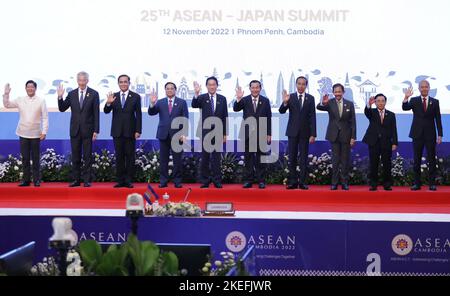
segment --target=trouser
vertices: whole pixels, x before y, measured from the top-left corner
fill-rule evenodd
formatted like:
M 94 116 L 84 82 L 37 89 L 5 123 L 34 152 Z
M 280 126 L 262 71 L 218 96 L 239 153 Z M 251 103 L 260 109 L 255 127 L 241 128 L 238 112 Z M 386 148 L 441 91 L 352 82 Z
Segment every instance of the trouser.
M 266 165 L 261 163 L 261 156 L 265 154 L 263 154 L 258 147 L 256 152 L 250 152 L 249 139 L 245 139 L 245 144 L 244 158 L 245 164 L 245 174 L 244 178 L 246 182 L 254 183 L 255 176 L 258 183 L 265 182 L 265 171 Z
M 168 139 L 163 140 L 159 140 L 160 146 L 160 184 L 167 184 L 169 180 L 169 156 L 171 152 L 173 161 L 173 166 L 172 177 L 174 184 L 180 184 L 182 180 L 182 152 L 174 152 L 171 148 L 171 137 L 166 138 Z
M 383 147 L 379 141 L 374 145 L 369 146 L 370 170 L 370 186 L 378 186 L 378 169 L 381 157 L 381 161 L 383 168 L 383 183 L 385 187 L 392 186 L 392 176 L 391 172 L 392 162 L 391 160 L 392 156 L 392 146 L 387 146 Z
M 292 137 L 288 137 L 288 141 L 289 171 L 288 185 L 306 184 L 306 180 L 308 167 L 307 164 L 309 145 L 309 138 Z M 297 165 L 299 165 L 300 171 L 297 171 Z
M 31 180 L 31 166 L 30 162 L 32 159 L 32 166 L 33 182 L 40 181 L 40 138 L 34 138 L 32 139 L 20 137 L 20 152 L 22 157 L 23 171 L 23 181 L 30 182 Z
M 114 144 L 116 156 L 116 178 L 118 183 L 131 183 L 134 177 L 135 169 L 135 145 L 136 141 L 135 138 L 127 137 L 114 137 Z
M 421 138 L 419 139 L 413 139 L 414 161 L 413 169 L 414 171 L 414 182 L 416 185 L 421 186 L 421 164 L 424 147 L 427 151 L 427 158 L 429 173 L 429 185 L 435 185 L 436 173 L 436 140 L 426 140 Z
M 83 175 L 84 182 L 90 182 L 91 177 L 92 157 L 92 138 L 90 137 L 86 138 L 82 138 L 80 134 L 77 136 L 71 137 L 72 161 L 72 176 L 75 181 L 81 181 L 81 175 Z M 83 157 L 84 166 L 81 169 L 81 157 Z
M 350 144 L 350 140 L 347 142 L 343 142 L 337 141 L 331 143 L 332 147 L 332 185 L 337 185 L 339 182 L 339 178 L 343 184 L 348 184 L 349 179 L 350 159 L 350 150 L 351 152 Z

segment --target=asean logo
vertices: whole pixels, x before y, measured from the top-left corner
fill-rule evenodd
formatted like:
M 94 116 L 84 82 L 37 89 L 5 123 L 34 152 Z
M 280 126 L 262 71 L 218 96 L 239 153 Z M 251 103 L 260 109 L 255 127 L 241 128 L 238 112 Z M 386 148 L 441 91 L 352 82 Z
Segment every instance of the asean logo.
M 246 246 L 246 238 L 244 234 L 238 231 L 233 231 L 228 234 L 225 240 L 227 248 L 232 252 L 239 252 L 243 250 Z
M 398 234 L 400 235 L 395 236 L 392 241 L 392 248 L 394 252 L 398 255 L 403 256 L 407 255 L 412 251 L 413 247 L 413 243 L 411 238 L 407 235 L 403 234 Z

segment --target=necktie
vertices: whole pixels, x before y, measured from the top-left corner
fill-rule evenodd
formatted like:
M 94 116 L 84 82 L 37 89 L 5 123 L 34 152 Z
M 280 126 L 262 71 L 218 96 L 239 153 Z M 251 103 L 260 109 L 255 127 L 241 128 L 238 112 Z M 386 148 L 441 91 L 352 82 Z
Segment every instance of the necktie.
M 426 113 L 427 107 L 427 103 L 426 98 L 427 97 L 423 98 L 423 108 Z
M 340 117 L 342 117 L 342 100 L 339 100 L 338 102 L 339 116 Z
M 255 113 L 257 108 L 256 102 L 256 100 L 254 97 L 253 102 L 253 107 Z
M 123 108 L 125 104 L 125 93 L 122 93 L 121 103 L 122 107 Z
M 169 108 L 169 114 L 171 114 L 172 110 L 172 99 L 169 99 L 168 110 Z
M 80 94 L 79 103 L 80 101 L 80 107 L 84 106 L 83 105 L 84 98 L 83 93 L 83 91 L 81 91 Z
M 213 114 L 215 110 L 214 109 L 214 97 L 212 94 L 210 97 L 211 105 L 211 109 Z
M 302 109 L 303 97 L 303 96 L 301 93 L 299 96 L 300 109 Z
M 381 124 L 383 124 L 384 120 L 384 114 L 383 110 L 380 110 L 379 112 L 380 114 Z

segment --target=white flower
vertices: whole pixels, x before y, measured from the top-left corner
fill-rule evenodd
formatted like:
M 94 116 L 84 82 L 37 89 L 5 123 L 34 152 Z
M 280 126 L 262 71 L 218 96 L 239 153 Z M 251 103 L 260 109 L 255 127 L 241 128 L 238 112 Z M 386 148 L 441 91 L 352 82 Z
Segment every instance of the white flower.
M 14 166 L 14 170 L 16 171 L 20 169 L 19 168 L 18 166 Z
M 214 264 L 218 267 L 222 266 L 222 262 L 219 260 L 215 261 Z
M 206 273 L 210 270 L 206 267 L 203 267 L 202 270 L 202 272 Z

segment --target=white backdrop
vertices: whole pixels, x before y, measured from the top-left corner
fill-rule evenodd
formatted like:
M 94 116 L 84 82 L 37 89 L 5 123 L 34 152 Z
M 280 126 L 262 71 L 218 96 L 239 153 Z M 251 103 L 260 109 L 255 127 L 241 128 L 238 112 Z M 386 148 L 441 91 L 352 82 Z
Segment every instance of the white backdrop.
M 232 100 L 237 82 L 245 87 L 250 80 L 263 78 L 264 90 L 275 106 L 282 88 L 293 89 L 291 78 L 306 74 L 311 82 L 309 92 L 318 98 L 320 92 L 329 92 L 330 83 L 345 83 L 348 75 L 347 96 L 352 97 L 358 106 L 363 106 L 366 96 L 383 91 L 388 97 L 388 106 L 392 111 L 401 112 L 402 89 L 412 84 L 418 94 L 416 82 L 422 78 L 429 78 L 433 93 L 441 102 L 442 113 L 450 113 L 448 58 L 450 47 L 448 39 L 450 1 L 388 0 L 366 1 L 353 0 L 287 1 L 260 0 L 256 1 L 187 1 L 183 0 L 167 1 L 132 0 L 128 1 L 48 0 L 17 0 L 3 3 L 0 13 L 0 34 L 2 41 L 0 60 L 0 84 L 10 82 L 13 89 L 12 96 L 24 94 L 24 81 L 35 78 L 39 85 L 39 95 L 46 97 L 49 107 L 56 107 L 55 87 L 61 80 L 69 88 L 76 87 L 75 74 L 83 69 L 91 74 L 90 85 L 103 95 L 110 90 L 117 90 L 116 76 L 127 72 L 132 78 L 133 87 L 144 95 L 157 86 L 160 97 L 164 95 L 162 84 L 173 80 L 185 93 L 179 95 L 190 97 L 194 79 L 203 83 L 206 77 L 215 73 L 219 79 L 221 92 Z M 174 34 L 174 30 L 180 33 L 188 33 L 192 30 L 208 30 L 207 34 Z M 279 35 L 264 34 L 266 29 L 284 33 Z M 240 30 L 256 30 L 251 34 L 242 34 Z M 292 35 L 293 30 L 309 34 Z M 242 10 L 246 18 L 240 21 Z M 187 85 L 181 88 L 183 78 Z

